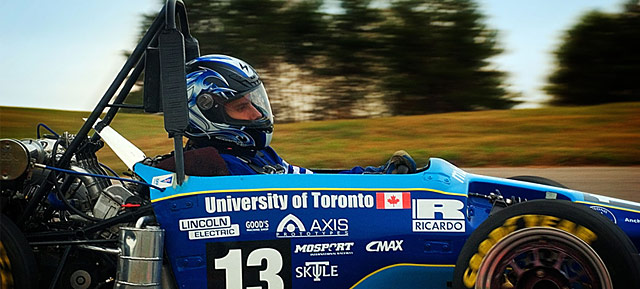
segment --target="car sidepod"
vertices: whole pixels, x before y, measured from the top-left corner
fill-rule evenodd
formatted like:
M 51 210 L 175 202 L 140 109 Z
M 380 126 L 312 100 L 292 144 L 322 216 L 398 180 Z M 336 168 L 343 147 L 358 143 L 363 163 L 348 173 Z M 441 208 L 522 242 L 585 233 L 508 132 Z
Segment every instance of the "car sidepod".
M 338 174 L 229 176 L 219 177 L 189 177 L 181 186 L 177 186 L 172 173 L 140 164 L 136 164 L 136 173 L 154 185 L 164 187 L 164 191 L 152 189 L 151 196 L 157 220 L 166 231 L 165 246 L 179 288 L 245 288 L 253 286 L 265 286 L 269 288 L 364 288 L 415 287 L 446 288 L 450 286 L 455 262 L 465 241 L 473 229 L 468 214 L 465 173 L 446 162 L 432 162 L 429 171 L 407 175 L 342 175 Z M 478 215 L 485 216 L 487 210 L 479 210 Z

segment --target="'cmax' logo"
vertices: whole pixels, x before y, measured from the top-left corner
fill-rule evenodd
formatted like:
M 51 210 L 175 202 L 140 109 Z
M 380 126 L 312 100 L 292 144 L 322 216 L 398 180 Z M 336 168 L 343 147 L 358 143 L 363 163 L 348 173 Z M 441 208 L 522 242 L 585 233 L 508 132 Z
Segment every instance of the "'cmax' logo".
M 290 214 L 283 218 L 276 228 L 276 238 L 317 237 L 327 237 L 348 236 L 348 220 L 343 218 L 337 219 L 314 219 L 308 229 L 302 221 L 297 216 Z
M 404 240 L 392 240 L 388 241 L 373 241 L 367 244 L 366 247 L 366 251 L 371 252 L 378 252 L 403 251 L 402 244 Z

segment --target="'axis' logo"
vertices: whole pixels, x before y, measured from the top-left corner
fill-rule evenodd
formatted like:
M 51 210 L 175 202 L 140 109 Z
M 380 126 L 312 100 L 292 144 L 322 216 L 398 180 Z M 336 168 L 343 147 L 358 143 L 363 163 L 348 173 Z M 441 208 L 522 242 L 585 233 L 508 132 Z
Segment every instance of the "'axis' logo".
M 313 219 L 309 228 L 296 216 L 290 213 L 281 220 L 276 229 L 276 238 L 317 237 L 325 237 L 348 236 L 348 220 L 343 218 L 337 219 Z

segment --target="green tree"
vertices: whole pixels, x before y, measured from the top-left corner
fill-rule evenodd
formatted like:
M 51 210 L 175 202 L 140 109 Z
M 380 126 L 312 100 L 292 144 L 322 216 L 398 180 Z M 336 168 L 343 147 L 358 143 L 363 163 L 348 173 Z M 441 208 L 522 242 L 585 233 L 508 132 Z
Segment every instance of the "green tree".
M 283 0 L 233 0 L 211 1 L 200 0 L 187 2 L 187 8 L 191 31 L 198 39 L 200 44 L 200 50 L 205 54 L 217 53 L 233 55 L 247 61 L 257 68 L 267 66 L 271 63 L 274 55 L 283 55 L 281 42 L 284 40 L 283 21 L 280 21 L 281 11 L 287 2 Z
M 375 113 L 415 114 L 484 108 L 509 108 L 515 103 L 509 99 L 502 83 L 505 73 L 489 68 L 489 59 L 500 52 L 495 43 L 496 32 L 484 26 L 482 17 L 471 0 L 397 0 L 386 6 L 372 6 L 372 0 L 339 0 L 339 12 L 331 13 L 321 10 L 324 0 L 190 0 L 187 4 L 191 32 L 199 41 L 202 54 L 220 53 L 233 55 L 249 62 L 256 68 L 267 85 L 275 115 L 279 121 L 292 121 L 300 119 L 300 111 L 307 110 L 316 119 L 360 117 L 371 114 L 368 106 L 373 106 Z M 145 29 L 156 15 L 150 15 L 143 21 Z
M 637 1 L 631 1 L 625 5 L 626 11 L 622 13 L 605 13 L 597 11 L 592 11 L 584 15 L 577 24 L 566 32 L 563 43 L 555 52 L 557 69 L 549 76 L 545 91 L 553 97 L 551 103 L 561 105 L 588 105 L 613 102 L 636 101 L 640 100 L 640 82 L 638 78 L 640 74 L 640 33 L 640 11 Z
M 308 69 L 314 57 L 322 53 L 325 48 L 325 42 L 327 37 L 328 21 L 320 10 L 323 4 L 323 0 L 306 0 L 304 1 L 291 1 L 283 11 L 280 19 L 283 23 L 283 34 L 282 45 L 284 49 L 284 57 L 287 62 L 303 66 Z
M 394 114 L 401 115 L 479 109 L 484 108 L 503 109 L 512 107 L 516 102 L 509 99 L 509 95 L 503 86 L 504 72 L 490 68 L 490 58 L 502 52 L 496 45 L 496 31 L 487 28 L 483 23 L 483 18 L 474 2 L 466 0 L 443 1 L 431 0 L 399 0 L 392 3 L 389 20 L 385 28 L 387 42 L 383 51 L 388 70 L 384 78 L 385 88 L 389 92 L 386 99 Z
M 380 44 L 380 35 L 379 31 L 380 23 L 383 19 L 379 9 L 371 8 L 371 0 L 341 0 L 340 3 L 341 13 L 328 15 L 330 23 L 323 43 L 324 49 L 314 63 L 314 74 L 320 78 L 324 78 L 322 93 L 315 102 L 313 109 L 316 119 L 337 118 L 353 118 L 356 109 L 366 96 L 376 90 L 377 76 L 379 69 L 379 63 L 376 52 Z
M 326 30 L 325 21 L 319 11 L 322 0 L 299 0 L 295 1 L 277 0 L 222 0 L 218 1 L 200 0 L 193 0 L 186 3 L 191 33 L 199 40 L 201 54 L 228 54 L 245 60 L 256 68 L 267 85 L 272 97 L 272 105 L 276 114 L 287 115 L 281 112 L 290 109 L 286 101 L 282 99 L 280 77 L 282 62 L 290 62 L 302 67 L 315 52 L 321 49 L 321 34 Z M 142 22 L 142 36 L 158 13 L 145 16 Z M 141 92 L 129 95 L 133 102 L 141 102 Z

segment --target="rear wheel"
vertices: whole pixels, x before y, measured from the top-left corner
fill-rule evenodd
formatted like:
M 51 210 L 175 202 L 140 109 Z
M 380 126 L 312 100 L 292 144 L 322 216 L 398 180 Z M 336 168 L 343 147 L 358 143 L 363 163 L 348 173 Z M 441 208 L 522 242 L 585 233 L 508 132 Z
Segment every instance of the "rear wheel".
M 593 289 L 636 288 L 640 281 L 640 260 L 636 248 L 623 231 L 605 217 L 587 207 L 560 200 L 538 200 L 517 204 L 499 211 L 490 217 L 473 232 L 460 253 L 454 272 L 453 288 L 530 289 L 558 289 L 589 288 Z
M 26 289 L 36 288 L 38 279 L 37 268 L 34 255 L 24 236 L 13 222 L 6 216 L 0 214 L 0 288 L 5 289 L 13 288 Z

